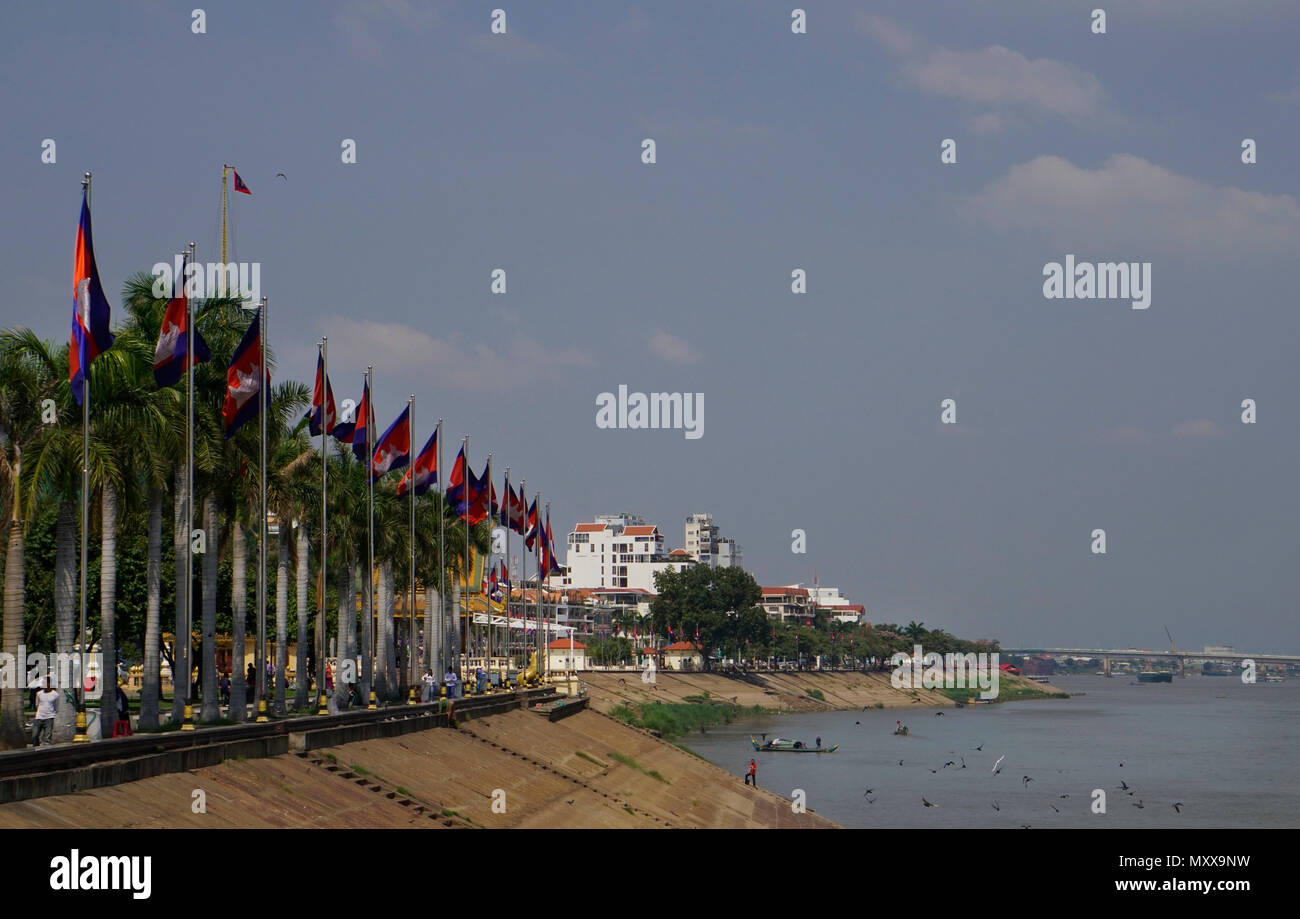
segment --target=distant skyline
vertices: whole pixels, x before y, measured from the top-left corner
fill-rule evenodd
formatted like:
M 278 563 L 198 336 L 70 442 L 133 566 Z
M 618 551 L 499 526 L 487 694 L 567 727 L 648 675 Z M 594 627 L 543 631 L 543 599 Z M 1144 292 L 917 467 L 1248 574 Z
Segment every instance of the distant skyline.
M 415 393 L 417 443 L 441 416 L 448 445 L 471 433 L 470 460 L 542 491 L 557 533 L 601 513 L 638 512 L 679 545 L 687 514 L 704 511 L 744 548 L 744 565 L 767 586 L 820 580 L 866 606 L 870 621 L 909 621 L 1014 645 L 1145 647 L 1221 645 L 1300 654 L 1300 418 L 1295 263 L 1300 240 L 1299 5 L 1250 0 L 1146 0 L 1078 5 L 1013 0 L 805 4 L 807 34 L 791 33 L 791 3 L 565 3 L 506 5 L 507 33 L 491 33 L 491 5 L 370 0 L 301 6 L 236 2 L 205 6 L 205 33 L 192 32 L 192 3 L 127 0 L 119 3 L 24 4 L 4 10 L 0 163 L 10 181 L 0 255 L 7 291 L 0 322 L 66 341 L 81 173 L 92 171 L 95 253 L 117 323 L 124 280 L 197 241 L 200 261 L 218 259 L 220 167 L 234 163 L 253 195 L 231 195 L 232 260 L 259 263 L 278 379 L 312 380 L 317 339 L 328 334 L 335 397 L 357 399 L 369 363 L 381 426 Z M 1044 297 L 1045 266 L 1065 262 L 1150 264 L 1148 300 Z M 600 397 L 600 393 L 702 393 L 702 431 L 600 425 Z M 1090 11 L 1106 9 L 1106 34 L 1093 34 Z M 790 552 L 794 529 L 806 531 L 807 554 Z M 654 139 L 656 163 L 642 163 L 644 139 Z M 1106 530 L 1106 554 L 1092 552 L 1097 528 Z

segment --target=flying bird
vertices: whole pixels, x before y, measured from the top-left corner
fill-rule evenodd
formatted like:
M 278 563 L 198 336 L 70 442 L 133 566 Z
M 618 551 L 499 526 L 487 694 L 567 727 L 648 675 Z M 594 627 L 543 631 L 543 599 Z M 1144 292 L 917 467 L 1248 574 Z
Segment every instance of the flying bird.
M 1133 806 L 1139 809 L 1145 808 L 1140 798 L 1139 801 L 1132 803 L 1132 807 Z
M 994 799 L 991 803 L 991 805 L 995 811 L 1000 811 L 1000 806 L 998 802 Z
M 1022 777 L 1022 783 L 1025 787 L 1034 780 L 1026 775 Z
M 992 770 L 992 774 L 998 774 L 1000 771 L 1001 764 L 1005 757 L 1005 754 L 998 758 Z
M 901 766 L 903 765 L 903 760 L 901 759 L 898 761 L 898 765 Z
M 1130 788 L 1129 787 L 1122 779 L 1121 782 L 1120 789 L 1126 791 Z
M 874 798 L 868 798 L 868 804 L 874 804 Z
M 864 793 L 864 797 L 870 795 L 874 793 L 874 789 L 867 789 Z
M 922 796 L 923 805 L 928 808 L 933 807 L 938 806 L 930 802 L 923 797 Z
M 938 770 L 934 769 L 932 769 L 930 770 L 932 774 L 936 774 Z
M 980 744 L 980 745 L 972 749 L 976 750 L 974 751 L 982 752 L 983 743 Z
M 953 761 L 949 761 L 944 764 L 942 768 L 948 768 L 948 767 L 956 765 L 957 764 Z
M 1059 808 L 1058 808 L 1054 805 L 1048 805 L 1051 806 L 1054 811 L 1059 814 L 1060 813 Z
M 960 761 L 961 759 L 961 764 L 960 768 L 966 770 L 967 766 L 964 761 L 964 757 L 959 757 Z
M 276 174 L 276 177 L 282 178 L 286 180 L 287 182 L 287 176 L 282 172 Z
M 1124 761 L 1120 761 L 1118 765 L 1122 768 L 1125 764 Z
M 1058 797 L 1061 799 L 1067 799 L 1071 796 L 1068 794 L 1063 794 Z
M 1181 802 L 1176 802 L 1172 805 L 1177 813 L 1181 814 L 1181 807 L 1183 806 Z

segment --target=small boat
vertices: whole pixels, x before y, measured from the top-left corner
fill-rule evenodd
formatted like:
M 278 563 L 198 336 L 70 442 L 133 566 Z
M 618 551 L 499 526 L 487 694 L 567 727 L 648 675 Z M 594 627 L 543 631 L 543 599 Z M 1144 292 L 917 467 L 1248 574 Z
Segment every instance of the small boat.
M 893 733 L 898 736 L 905 736 L 909 734 L 909 728 L 906 726 L 900 726 L 902 727 L 897 727 Z
M 838 745 L 833 745 L 829 747 L 811 747 L 801 741 L 795 741 L 778 738 L 762 742 L 751 736 L 751 742 L 755 750 L 759 752 L 827 753 L 833 753 L 838 749 Z
M 1137 674 L 1138 681 L 1142 683 L 1171 683 L 1173 679 L 1173 675 L 1172 671 L 1144 671 Z

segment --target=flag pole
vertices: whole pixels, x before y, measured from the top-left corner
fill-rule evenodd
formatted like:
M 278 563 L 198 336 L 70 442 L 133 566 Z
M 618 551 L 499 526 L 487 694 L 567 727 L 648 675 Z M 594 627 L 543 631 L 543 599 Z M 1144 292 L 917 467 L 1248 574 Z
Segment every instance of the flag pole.
M 321 505 L 322 511 L 320 545 L 321 558 L 319 574 L 318 606 L 316 626 L 316 680 L 318 699 L 318 714 L 328 713 L 327 702 L 324 692 L 324 630 L 326 602 L 327 534 L 327 429 L 329 417 L 328 350 L 328 337 L 322 337 L 321 346 L 323 384 L 321 432 L 322 486 Z
M 260 488 L 259 555 L 258 636 L 258 644 L 261 661 L 257 672 L 258 699 L 255 723 L 268 722 L 266 698 L 267 685 L 266 610 L 266 542 L 268 537 L 267 514 L 267 457 L 266 452 L 268 403 L 266 353 L 269 334 L 268 309 L 269 298 L 263 296 L 261 300 L 260 323 L 260 355 L 258 389 L 256 397 L 259 401 L 260 433 Z M 223 174 L 223 195 L 225 186 Z
M 491 691 L 490 677 L 495 648 L 495 633 L 490 595 L 486 589 L 486 583 L 488 578 L 487 563 L 491 556 L 491 548 L 489 544 L 489 552 L 485 557 L 483 574 L 480 580 L 485 610 L 485 631 L 486 635 L 485 646 L 485 672 L 488 676 L 488 687 Z M 485 486 L 489 520 L 492 516 L 492 506 L 491 496 L 493 488 L 492 479 L 492 454 L 488 453 L 486 467 L 487 472 Z M 491 528 L 489 526 L 489 540 Z
M 537 529 L 534 550 L 536 566 L 537 590 L 537 613 L 540 639 L 543 658 L 543 682 L 548 685 L 550 672 L 549 661 L 549 636 L 545 629 L 546 621 L 544 597 L 542 591 L 541 564 L 542 514 L 542 497 L 539 490 L 535 498 L 535 502 L 537 509 Z
M 510 522 L 512 503 L 510 495 L 509 482 L 510 466 L 505 466 L 505 492 L 502 497 L 504 502 L 505 518 L 506 552 L 505 562 L 506 578 L 507 582 L 505 586 L 505 631 L 504 652 L 505 662 L 503 666 L 502 683 L 502 689 L 506 686 L 508 679 L 511 652 L 511 640 L 510 589 L 509 583 L 511 554 L 510 549 Z
M 442 431 L 443 419 L 439 417 L 436 436 L 439 492 L 439 545 L 438 549 L 439 565 L 439 632 L 441 657 L 445 657 L 449 661 L 447 652 L 448 636 L 447 638 L 445 579 L 446 570 L 445 547 L 445 487 L 444 468 L 442 462 Z M 435 673 L 436 679 L 441 680 L 443 675 Z
M 183 663 L 182 674 L 182 731 L 187 723 L 192 724 L 190 716 L 190 692 L 193 579 L 193 514 L 194 468 L 193 445 L 194 409 L 193 333 L 194 325 L 193 302 L 189 295 L 187 278 L 182 281 L 186 284 L 187 334 L 187 360 L 190 364 L 187 381 L 186 458 L 186 484 L 185 499 L 186 529 L 185 533 L 186 579 L 184 598 L 184 645 L 179 658 L 175 652 L 179 648 L 181 636 L 178 631 L 173 658 L 178 663 Z M 189 248 L 189 263 L 193 263 L 196 253 L 196 243 L 191 241 Z M 173 677 L 173 692 L 176 696 L 176 673 Z M 174 698 L 173 705 L 174 713 L 176 707 Z
M 525 588 L 526 558 L 525 548 L 522 544 L 522 535 L 521 537 L 521 575 L 519 579 L 521 586 L 521 636 L 520 645 L 522 657 L 520 669 L 521 677 L 528 667 L 527 609 Z M 521 479 L 520 493 L 523 504 L 523 513 L 526 521 L 527 506 L 526 495 L 526 479 Z
M 368 365 L 366 373 L 366 386 L 369 402 L 366 413 L 366 427 L 367 459 L 366 473 L 368 500 L 368 560 L 366 588 L 371 598 L 367 620 L 364 625 L 362 676 L 364 697 L 368 699 L 375 682 L 374 663 L 376 648 L 374 625 L 378 614 L 374 564 L 374 528 L 373 453 L 372 420 L 375 402 L 373 388 L 373 365 Z M 385 684 L 386 694 L 391 697 L 393 688 L 386 685 L 387 668 L 385 668 Z
M 543 539 L 545 538 L 546 532 L 542 524 L 542 518 L 541 509 L 539 506 L 539 550 L 544 544 Z M 543 553 L 546 570 L 545 575 L 548 579 L 550 573 L 549 564 L 549 553 Z M 549 523 L 549 502 L 545 504 L 546 512 L 546 519 Z M 543 577 L 543 573 L 539 566 L 539 588 L 542 583 Z M 567 693 L 567 672 L 566 674 L 566 695 Z M 557 615 L 553 607 L 551 613 Z M 571 656 L 573 652 L 572 646 L 570 652 Z M 558 636 L 562 639 L 562 635 Z
M 464 434 L 463 439 L 464 473 L 464 492 L 467 504 L 465 517 L 466 549 L 462 595 L 465 601 L 466 617 L 461 624 L 461 647 L 466 651 L 466 671 L 470 648 L 468 642 L 472 635 L 472 606 L 469 600 L 469 588 L 471 560 L 470 553 L 470 526 L 469 521 L 470 507 L 469 500 L 470 494 L 471 470 L 468 452 L 469 434 Z M 468 677 L 467 672 L 462 675 Z
M 85 686 L 88 663 L 88 650 L 86 646 L 86 565 L 88 546 L 88 510 L 89 476 L 88 451 L 90 396 L 90 371 L 88 365 L 82 368 L 83 375 L 82 396 L 83 450 L 81 505 L 80 614 L 78 644 L 78 706 L 76 716 L 74 742 L 88 742 Z M 91 172 L 85 172 L 82 184 L 88 210 L 90 203 Z
M 410 548 L 409 596 L 408 609 L 408 647 L 406 671 L 408 688 L 413 690 L 415 683 L 413 677 L 415 666 L 415 492 L 415 474 L 413 448 L 416 442 L 415 431 L 415 395 L 411 393 L 408 403 L 409 408 L 408 419 L 408 468 L 411 478 L 411 486 L 408 490 L 409 506 Z
M 221 196 L 221 258 L 223 265 L 228 262 L 227 251 L 227 202 L 228 172 L 231 167 L 227 164 L 223 164 Z M 225 296 L 225 270 L 221 274 L 221 284 L 220 295 Z

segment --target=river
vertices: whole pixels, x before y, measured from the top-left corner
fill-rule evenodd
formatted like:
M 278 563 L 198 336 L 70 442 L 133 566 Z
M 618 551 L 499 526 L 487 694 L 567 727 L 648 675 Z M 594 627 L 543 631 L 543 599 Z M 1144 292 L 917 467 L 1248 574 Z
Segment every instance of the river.
M 1052 684 L 1077 695 L 1067 699 L 1026 701 L 942 710 L 921 708 L 762 716 L 715 727 L 682 740 L 686 746 L 740 778 L 751 758 L 757 759 L 759 786 L 789 797 L 803 789 L 807 807 L 847 827 L 1300 827 L 1300 680 L 1244 685 L 1239 678 L 1193 676 L 1166 684 L 1138 684 L 1123 676 L 1054 676 Z M 748 737 L 764 734 L 840 747 L 831 755 L 754 753 Z M 1092 813 L 1094 788 L 1105 792 L 1105 813 Z M 894 720 L 901 718 L 911 728 L 909 736 L 893 736 Z M 999 756 L 1004 756 L 999 775 L 991 772 Z

